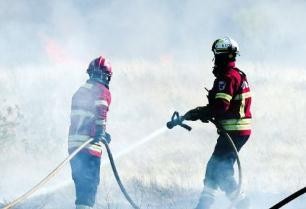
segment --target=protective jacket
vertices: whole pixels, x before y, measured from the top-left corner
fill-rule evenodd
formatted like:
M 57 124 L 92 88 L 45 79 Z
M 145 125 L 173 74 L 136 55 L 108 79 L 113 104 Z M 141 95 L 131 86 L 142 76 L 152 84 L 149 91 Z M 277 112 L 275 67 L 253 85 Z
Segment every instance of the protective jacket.
M 235 67 L 235 62 L 229 62 L 226 66 L 221 69 L 217 69 L 217 73 L 214 73 L 216 77 L 214 84 L 208 95 L 209 105 L 212 111 L 212 115 L 226 131 L 233 134 L 242 135 L 250 135 L 251 131 L 251 119 L 252 117 L 250 109 L 251 105 L 251 95 L 249 86 L 246 75 L 241 71 Z
M 76 91 L 72 98 L 71 113 L 71 122 L 69 132 L 69 137 L 68 144 L 69 150 L 76 149 L 74 148 L 78 147 L 90 138 L 95 138 L 102 133 L 104 133 L 106 128 L 107 114 L 111 100 L 111 94 L 108 88 L 104 85 L 96 81 L 89 79 L 85 84 Z M 90 144 L 83 150 L 95 156 L 100 157 L 102 153 L 102 144 L 99 140 L 96 140 Z

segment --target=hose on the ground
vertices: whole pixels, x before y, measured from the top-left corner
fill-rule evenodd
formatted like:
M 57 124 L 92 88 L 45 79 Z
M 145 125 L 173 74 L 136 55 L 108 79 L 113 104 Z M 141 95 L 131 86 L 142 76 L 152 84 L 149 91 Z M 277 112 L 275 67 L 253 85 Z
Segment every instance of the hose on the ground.
M 112 154 L 107 142 L 103 140 L 102 141 L 106 148 L 110 162 L 113 172 L 113 173 L 118 184 L 120 188 L 120 189 L 124 195 L 127 200 L 131 205 L 134 209 L 140 209 L 134 202 L 129 195 L 121 181 L 120 177 L 116 168 Z
M 232 139 L 225 129 L 214 119 L 210 119 L 209 121 L 211 122 L 217 127 L 218 131 L 226 137 L 232 148 L 236 159 L 237 161 L 239 177 L 237 190 L 236 191 L 232 200 L 232 202 L 228 208 L 229 209 L 233 208 L 236 204 L 239 199 L 240 193 L 241 193 L 242 181 L 242 170 L 240 160 L 238 153 L 238 151 Z M 185 119 L 185 117 L 184 116 L 180 116 L 178 112 L 176 111 L 175 111 L 172 116 L 170 121 L 166 124 L 169 129 L 171 129 L 176 126 L 179 125 L 188 130 L 189 132 L 192 128 L 191 127 L 185 124 L 183 124 L 183 122 Z
M 2 209 L 9 209 L 15 206 L 26 199 L 31 195 L 38 190 L 43 186 L 57 174 L 71 159 L 75 157 L 76 153 L 77 154 L 85 147 L 95 139 L 91 138 L 85 142 L 75 150 L 67 157 L 52 171 L 43 179 L 37 184 L 25 193 L 8 204 L 3 207 Z
M 43 179 L 37 184 L 28 191 L 8 204 L 3 207 L 2 209 L 8 209 L 12 208 L 18 204 L 26 199 L 42 187 L 56 175 L 68 162 L 72 159 L 85 147 L 95 139 L 91 138 L 85 142 L 79 147 L 75 150 L 67 157 L 51 172 Z M 122 192 L 127 200 L 131 205 L 134 209 L 140 209 L 134 202 L 130 197 L 123 185 L 121 181 L 117 170 L 114 161 L 112 154 L 107 142 L 103 140 L 102 141 L 106 148 L 111 165 L 114 175 L 119 186 Z
M 306 187 L 305 187 L 301 189 L 287 197 L 275 205 L 270 208 L 271 209 L 278 209 L 285 205 L 291 201 L 305 193 L 306 193 Z

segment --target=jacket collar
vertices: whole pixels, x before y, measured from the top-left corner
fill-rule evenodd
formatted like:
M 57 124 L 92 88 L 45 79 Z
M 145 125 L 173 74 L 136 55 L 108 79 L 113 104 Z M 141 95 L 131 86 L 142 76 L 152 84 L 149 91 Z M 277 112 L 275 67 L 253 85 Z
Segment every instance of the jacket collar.
M 235 61 L 231 61 L 231 63 L 230 61 L 226 67 L 226 69 L 234 68 L 235 66 Z
M 93 79 L 89 79 L 88 78 L 87 83 L 89 83 L 93 84 L 99 87 L 103 87 L 102 86 L 107 88 L 108 90 L 109 88 L 109 86 L 107 84 L 103 83 L 104 82 L 99 80 Z

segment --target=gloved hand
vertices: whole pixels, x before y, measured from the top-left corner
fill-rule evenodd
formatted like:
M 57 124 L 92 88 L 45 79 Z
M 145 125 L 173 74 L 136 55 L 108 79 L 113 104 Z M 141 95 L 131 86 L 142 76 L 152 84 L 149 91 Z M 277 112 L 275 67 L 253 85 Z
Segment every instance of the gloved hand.
M 198 107 L 194 109 L 188 111 L 184 116 L 185 120 L 189 120 L 194 121 L 199 119 L 203 122 L 206 123 L 210 122 L 209 121 L 212 117 L 211 110 L 209 106 L 208 105 L 206 106 Z
M 97 126 L 96 129 L 96 136 L 94 137 L 96 142 L 103 141 L 107 142 L 109 144 L 111 141 L 111 137 L 109 133 L 105 132 L 104 128 L 100 126 Z
M 111 135 L 109 133 L 105 132 L 104 133 L 101 137 L 100 140 L 102 141 L 106 141 L 108 145 L 111 141 Z
M 189 110 L 187 113 L 186 112 L 184 116 L 183 116 L 185 120 L 188 120 L 195 121 L 201 118 L 199 116 L 200 112 L 200 108 L 202 107 L 197 107 L 197 108 Z
M 201 107 L 200 112 L 200 117 L 199 119 L 204 123 L 208 123 L 211 118 L 212 120 L 212 116 L 211 109 L 208 105 Z

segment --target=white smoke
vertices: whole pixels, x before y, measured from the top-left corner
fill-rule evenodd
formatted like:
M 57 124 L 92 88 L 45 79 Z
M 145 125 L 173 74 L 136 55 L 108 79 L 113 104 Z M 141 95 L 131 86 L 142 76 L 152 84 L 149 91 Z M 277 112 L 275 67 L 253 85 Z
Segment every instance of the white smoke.
M 112 134 L 112 149 L 116 154 L 166 123 L 175 109 L 183 113 L 189 109 L 207 102 L 204 87 L 210 88 L 214 79 L 211 73 L 212 55 L 210 49 L 213 40 L 226 35 L 232 36 L 240 44 L 241 55 L 238 59 L 238 65 L 248 76 L 254 96 L 252 109 L 254 117 L 254 131 L 250 140 L 241 151 L 241 156 L 246 190 L 250 192 L 263 191 L 284 193 L 298 189 L 306 184 L 303 174 L 306 169 L 304 161 L 306 145 L 304 138 L 305 110 L 305 64 L 306 45 L 302 42 L 306 31 L 301 22 L 305 19 L 306 2 L 302 0 L 291 2 L 287 0 L 275 1 L 233 1 L 215 2 L 195 0 L 162 1 L 144 0 L 124 1 L 120 0 L 66 1 L 14 1 L 2 0 L 0 15 L 0 72 L 1 116 L 5 116 L 7 107 L 12 107 L 15 115 L 19 113 L 23 116 L 11 119 L 17 124 L 11 129 L 0 130 L 9 133 L 0 139 L 1 152 L 0 163 L 0 199 L 10 200 L 22 193 L 39 180 L 67 155 L 67 132 L 69 124 L 70 100 L 73 93 L 87 79 L 85 71 L 89 61 L 103 53 L 113 64 L 114 74 L 111 86 L 113 98 L 109 115 L 108 131 Z M 200 191 L 205 165 L 213 149 L 217 135 L 213 127 L 193 122 L 194 130 L 190 133 L 178 128 L 170 131 L 155 142 L 142 145 L 140 149 L 129 154 L 124 162 L 118 162 L 126 180 L 137 178 L 138 172 L 148 182 L 153 181 L 162 186 L 179 185 L 183 188 Z M 55 183 L 70 179 L 69 169 L 56 179 Z

